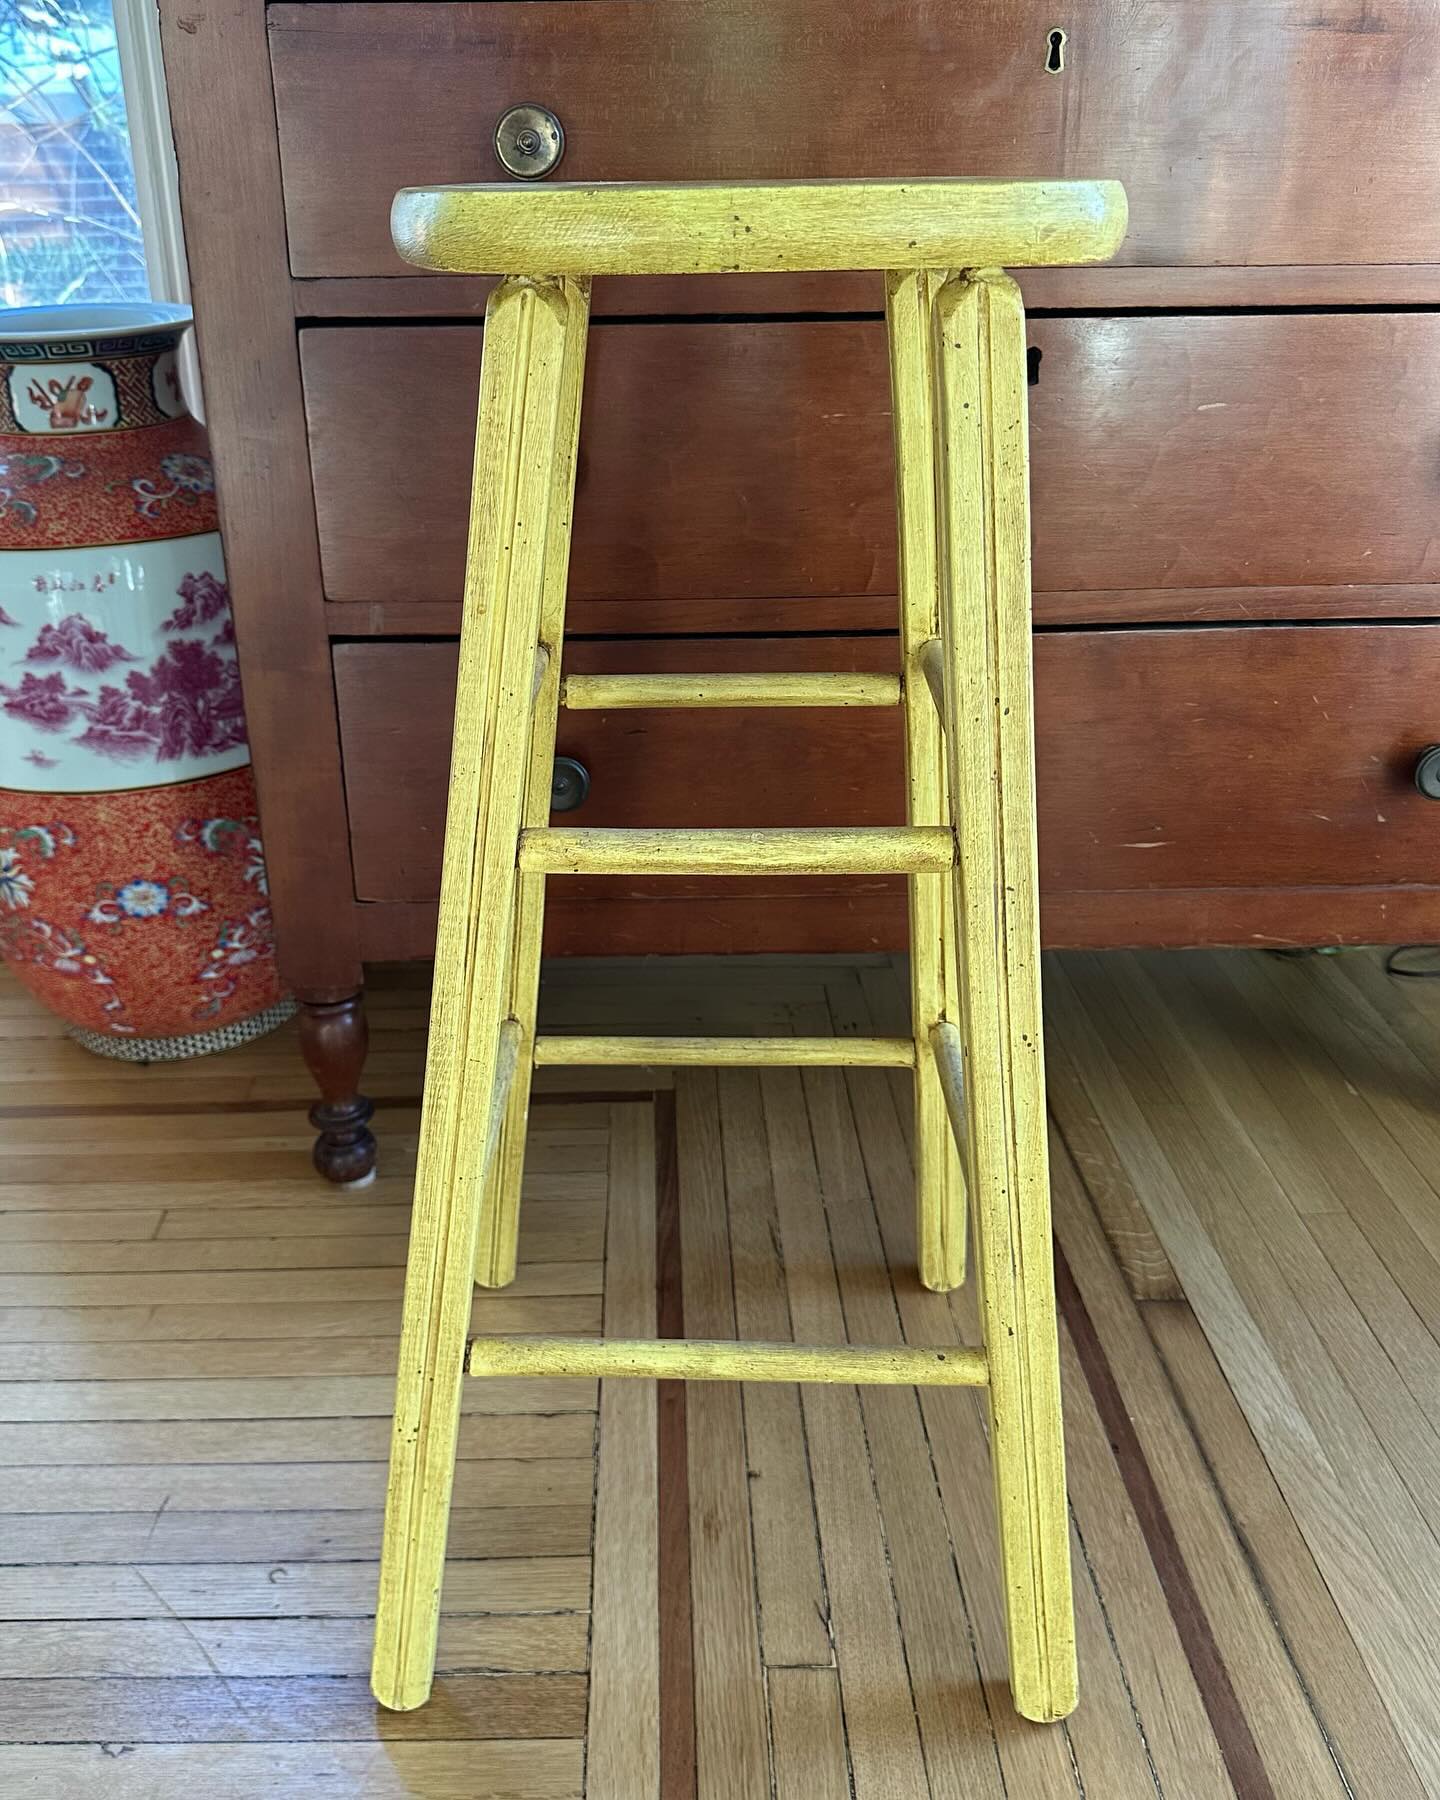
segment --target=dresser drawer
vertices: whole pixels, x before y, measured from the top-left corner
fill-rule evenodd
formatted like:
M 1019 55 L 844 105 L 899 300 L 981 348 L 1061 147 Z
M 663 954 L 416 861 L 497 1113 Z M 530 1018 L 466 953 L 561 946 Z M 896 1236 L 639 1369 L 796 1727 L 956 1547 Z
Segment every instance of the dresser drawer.
M 592 776 L 589 798 L 568 822 L 611 826 L 889 823 L 904 804 L 896 713 L 886 710 L 714 709 L 561 713 L 558 750 L 581 761 Z M 335 647 L 334 664 L 344 754 L 357 897 L 366 900 L 427 899 L 437 895 L 457 657 L 454 644 L 351 644 Z M 567 642 L 564 667 L 573 672 L 825 668 L 893 670 L 898 654 L 894 638 L 863 639 Z M 579 893 L 646 890 L 667 894 L 722 892 L 732 885 L 712 878 L 674 878 L 659 883 L 587 879 L 563 884 Z M 786 879 L 760 888 L 816 888 Z
M 1032 319 L 1029 333 L 1040 358 L 1030 401 L 1037 619 L 1086 617 L 1084 595 L 1143 591 L 1148 617 L 1192 617 L 1198 589 L 1238 590 L 1229 603 L 1240 616 L 1264 617 L 1283 587 L 1291 614 L 1315 591 L 1318 616 L 1352 604 L 1360 615 L 1381 609 L 1371 590 L 1440 581 L 1440 314 L 1398 313 Z M 896 580 L 889 394 L 882 323 L 835 321 L 601 325 L 591 329 L 571 583 L 575 599 L 645 603 L 673 599 L 892 595 Z M 467 325 L 304 330 L 300 339 L 326 592 L 338 602 L 453 601 L 460 595 L 481 330 Z M 1389 594 L 1382 609 L 1405 611 L 1405 595 Z M 1353 596 L 1319 593 L 1352 583 Z M 1440 610 L 1422 595 L 1415 610 Z
M 542 102 L 560 117 L 567 137 L 560 177 L 580 181 L 923 175 L 1112 176 L 1127 184 L 1132 225 L 1119 260 L 1140 264 L 1409 263 L 1431 258 L 1440 221 L 1440 126 L 1429 78 L 1440 60 L 1440 12 L 1427 0 L 1096 0 L 1076 10 L 1063 48 L 1051 36 L 1067 20 L 1052 0 L 964 6 L 952 0 L 871 0 L 858 8 L 811 0 L 557 0 L 525 5 L 447 4 L 272 5 L 268 14 L 292 267 L 297 276 L 372 275 L 401 270 L 387 233 L 390 201 L 399 186 L 500 179 L 491 144 L 496 118 L 518 102 Z
M 1328 626 L 1048 633 L 1035 639 L 1041 882 L 1048 900 L 1171 890 L 1428 887 L 1440 882 L 1440 807 L 1419 797 L 1410 778 L 1418 751 L 1440 737 L 1440 626 Z M 599 826 L 892 824 L 903 817 L 899 717 L 885 710 L 562 713 L 559 747 L 589 768 L 591 797 L 568 821 Z M 357 897 L 368 901 L 432 900 L 438 889 L 455 665 L 453 644 L 350 644 L 334 649 Z M 894 640 L 856 639 L 571 643 L 566 664 L 576 671 L 894 667 Z M 734 894 L 736 882 L 555 881 L 551 890 L 567 908 L 593 897 Z M 839 887 L 755 879 L 745 889 L 775 895 L 776 935 L 752 949 L 782 948 L 784 894 Z

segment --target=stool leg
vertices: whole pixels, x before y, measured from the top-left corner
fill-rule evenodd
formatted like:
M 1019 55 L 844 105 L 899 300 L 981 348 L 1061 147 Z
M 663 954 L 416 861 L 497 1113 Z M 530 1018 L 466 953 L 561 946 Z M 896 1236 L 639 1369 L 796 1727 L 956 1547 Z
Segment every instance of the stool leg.
M 1076 1671 L 1054 1294 L 1041 1024 L 1035 842 L 1024 314 L 1016 284 L 999 271 L 983 271 L 947 281 L 936 303 L 944 573 L 942 611 L 951 789 L 959 847 L 955 886 L 960 945 L 969 1168 L 991 1412 L 991 1436 L 1014 1700 L 1022 1715 L 1041 1721 L 1062 1717 L 1076 1705 Z
M 886 285 L 900 556 L 900 619 L 909 824 L 949 824 L 944 745 L 939 715 L 923 673 L 922 653 L 939 635 L 933 363 L 933 301 L 944 276 L 925 270 L 887 274 Z M 966 1273 L 965 1179 L 931 1048 L 931 1032 L 940 1019 L 958 1017 L 954 929 L 948 877 L 920 875 L 908 877 L 912 1023 L 916 1046 L 914 1154 L 919 1275 L 925 1287 L 944 1291 L 961 1285 Z
M 406 1283 L 372 1673 L 373 1693 L 387 1707 L 406 1710 L 422 1704 L 431 1689 L 471 1300 L 480 1192 L 505 1015 L 506 967 L 513 935 L 516 853 L 528 772 L 536 658 L 547 559 L 553 554 L 550 515 L 573 287 L 570 283 L 509 278 L 494 292 L 487 307 L 449 803 L 426 1081 Z
M 571 525 L 588 319 L 589 283 L 567 283 L 566 341 L 549 517 L 551 538 L 546 555 L 539 636 L 544 653 L 538 675 L 523 820 L 524 827 L 543 827 L 548 823 L 559 703 Z M 546 877 L 541 873 L 519 873 L 516 879 L 515 929 L 508 979 L 508 1013 L 521 1027 L 519 1058 L 481 1205 L 474 1275 L 476 1283 L 489 1287 L 507 1286 L 514 1278 L 536 1028 Z

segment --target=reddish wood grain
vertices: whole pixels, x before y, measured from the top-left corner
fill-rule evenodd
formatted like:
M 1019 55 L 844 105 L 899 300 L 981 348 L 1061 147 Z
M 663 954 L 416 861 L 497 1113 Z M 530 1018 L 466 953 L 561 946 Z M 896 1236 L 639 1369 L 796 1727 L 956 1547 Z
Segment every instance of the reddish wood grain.
M 1027 310 L 1160 310 L 1256 307 L 1440 305 L 1440 264 L 1159 267 L 1105 266 L 1030 269 L 1016 272 Z M 744 315 L 796 313 L 879 312 L 883 303 L 874 273 L 846 274 L 735 274 L 699 280 L 685 277 L 597 278 L 591 319 L 635 316 Z M 410 273 L 401 275 L 300 278 L 291 284 L 296 317 L 307 321 L 346 318 L 481 317 L 493 279 Z
M 1040 380 L 1030 391 L 1037 617 L 1047 617 L 1047 593 L 1065 597 L 1048 616 L 1085 620 L 1085 592 L 1144 591 L 1148 618 L 1194 618 L 1196 589 L 1229 589 L 1228 616 L 1305 616 L 1305 607 L 1264 590 L 1325 587 L 1310 617 L 1345 609 L 1348 586 L 1363 617 L 1370 589 L 1440 582 L 1440 536 L 1431 529 L 1440 495 L 1440 464 L 1423 450 L 1440 415 L 1440 314 L 1400 313 L 1032 320 Z M 883 325 L 831 322 L 610 324 L 591 331 L 572 575 L 574 599 L 617 603 L 891 595 L 895 585 L 892 455 Z M 395 326 L 305 330 L 301 339 L 322 553 L 331 600 L 392 606 L 454 600 L 460 590 L 480 328 Z M 684 395 L 684 405 L 650 406 L 655 393 Z M 1096 619 L 1115 615 L 1097 598 Z
M 1384 585 L 1307 585 L 1268 587 L 1078 590 L 1034 595 L 1033 612 L 1037 627 L 1079 624 L 1208 623 L 1220 622 L 1435 619 L 1440 616 L 1440 582 Z M 845 634 L 893 630 L 897 608 L 893 595 L 747 599 L 571 600 L 567 625 L 572 635 L 713 635 L 731 633 L 766 635 L 796 631 Z M 455 637 L 460 630 L 461 606 L 458 599 L 448 602 L 326 602 L 326 618 L 335 637 Z
M 329 657 L 314 516 L 309 501 L 309 463 L 285 260 L 285 230 L 263 14 L 250 0 L 216 0 L 202 9 L 167 0 L 161 10 L 161 36 L 177 148 L 183 169 L 186 245 L 198 319 L 198 340 L 256 781 L 266 840 L 280 967 L 306 999 L 324 1003 L 353 995 L 360 981 L 359 950 L 348 900 L 346 819 L 336 725 L 329 697 Z
M 552 0 L 544 6 L 469 4 L 274 5 L 269 12 L 294 274 L 369 275 L 400 271 L 385 222 L 392 193 L 402 185 L 500 178 L 489 144 L 497 116 L 521 99 L 551 105 L 567 128 L 566 179 L 692 179 L 916 174 L 1120 177 L 1129 189 L 1132 225 L 1120 261 L 1133 264 L 1404 263 L 1433 259 L 1440 188 L 1440 128 L 1430 80 L 1440 58 L 1440 14 L 1429 0 L 1141 0 L 1082 8 L 1071 21 L 1064 73 L 1045 71 L 1054 0 L 955 5 L 952 0 L 870 0 L 861 8 L 836 8 L 825 0 L 710 0 L 702 7 L 679 0 Z
M 1052 633 L 1036 638 L 1041 880 L 1059 942 L 1177 942 L 1174 908 L 1165 924 L 1165 895 L 1185 892 L 1191 916 L 1210 920 L 1194 942 L 1286 937 L 1265 924 L 1249 929 L 1226 895 L 1305 891 L 1306 936 L 1354 935 L 1371 938 L 1388 902 L 1440 884 L 1438 815 L 1410 784 L 1415 754 L 1440 733 L 1440 626 L 1359 626 Z M 573 822 L 600 825 L 810 825 L 894 823 L 902 809 L 898 718 L 884 711 L 642 712 L 562 714 L 560 747 L 591 769 L 591 798 Z M 427 901 L 437 889 L 454 658 L 451 644 L 339 645 L 334 660 L 347 763 L 357 892 L 363 900 Z M 571 643 L 568 667 L 591 670 L 758 667 L 894 667 L 893 639 Z M 736 883 L 678 879 L 551 882 L 557 915 L 651 899 L 657 923 L 684 898 L 699 912 L 736 893 Z M 867 905 L 892 890 L 881 884 L 766 882 L 744 898 L 762 948 L 798 948 L 784 914 L 789 901 L 844 894 Z M 554 927 L 572 948 L 583 947 L 584 924 Z M 1362 926 L 1346 896 L 1372 891 Z M 1083 933 L 1059 921 L 1088 919 Z
M 1361 886 L 1314 888 L 1207 888 L 1041 893 L 1041 939 L 1048 949 L 1335 946 L 1440 941 L 1440 887 Z M 904 951 L 908 944 L 905 894 L 755 896 L 750 883 L 735 880 L 727 892 L 667 903 L 656 896 L 578 899 L 558 892 L 547 911 L 545 949 L 550 956 L 723 954 L 770 950 L 800 954 Z M 435 943 L 435 902 L 362 903 L 356 910 L 366 960 L 388 961 L 430 958 Z

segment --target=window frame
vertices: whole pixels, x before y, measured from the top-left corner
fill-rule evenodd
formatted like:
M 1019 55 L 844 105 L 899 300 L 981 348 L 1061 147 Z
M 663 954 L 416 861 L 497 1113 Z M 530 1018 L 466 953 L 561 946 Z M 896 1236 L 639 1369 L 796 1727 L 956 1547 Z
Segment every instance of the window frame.
M 189 305 L 190 292 L 179 197 L 178 172 L 173 143 L 160 40 L 159 12 L 155 0 L 112 0 L 116 36 L 127 115 L 144 254 L 153 300 Z

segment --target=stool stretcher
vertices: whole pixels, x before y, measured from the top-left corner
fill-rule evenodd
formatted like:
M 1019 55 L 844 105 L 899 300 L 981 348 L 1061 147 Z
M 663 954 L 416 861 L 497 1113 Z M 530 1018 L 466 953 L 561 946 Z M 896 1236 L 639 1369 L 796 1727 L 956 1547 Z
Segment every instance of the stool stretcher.
M 534 1060 L 537 1066 L 558 1066 L 749 1067 L 753 1066 L 914 1067 L 915 1051 L 912 1039 L 873 1037 L 684 1037 L 566 1036 L 542 1034 L 535 1042 Z
M 986 1357 L 981 1350 L 962 1347 L 856 1346 L 808 1346 L 789 1343 L 553 1337 L 480 1337 L 470 1342 L 466 1368 L 471 1375 L 498 1376 L 677 1379 L 712 1381 L 827 1383 L 866 1385 L 930 1385 L 984 1387 L 987 1381 Z

